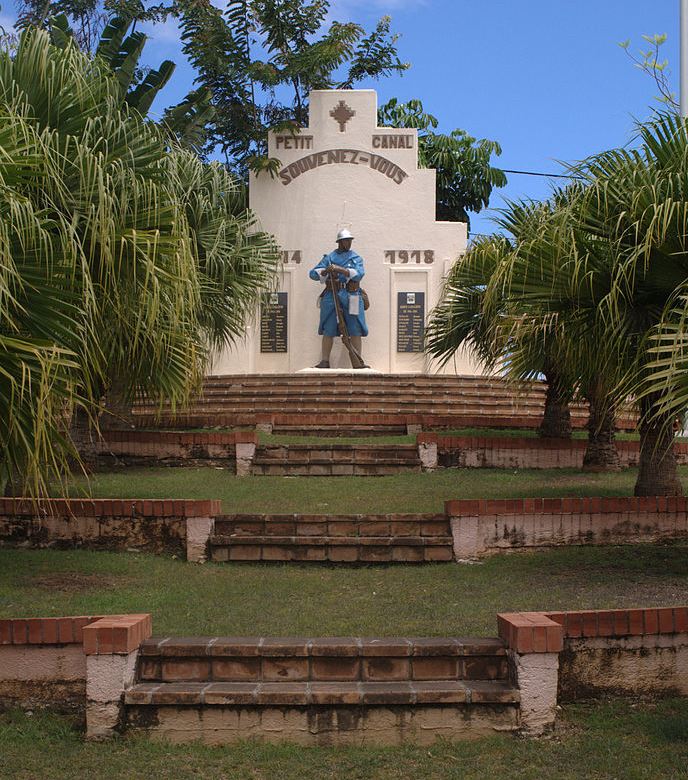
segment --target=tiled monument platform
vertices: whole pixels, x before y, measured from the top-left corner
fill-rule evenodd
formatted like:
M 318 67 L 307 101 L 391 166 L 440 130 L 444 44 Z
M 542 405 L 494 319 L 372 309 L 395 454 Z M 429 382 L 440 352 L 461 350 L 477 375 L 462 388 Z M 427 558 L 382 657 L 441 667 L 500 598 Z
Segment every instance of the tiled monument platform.
M 173 414 L 163 408 L 160 418 L 157 407 L 142 403 L 133 408 L 137 427 L 205 428 L 250 426 L 278 433 L 344 435 L 405 433 L 422 429 L 471 427 L 536 428 L 541 422 L 546 388 L 542 382 L 531 382 L 517 388 L 496 377 L 428 375 L 337 375 L 334 371 L 332 375 L 232 375 L 207 377 L 201 394 L 187 411 Z M 572 425 L 582 430 L 587 422 L 587 409 L 582 405 L 572 405 Z M 633 429 L 636 421 L 625 412 L 618 420 L 619 427 Z

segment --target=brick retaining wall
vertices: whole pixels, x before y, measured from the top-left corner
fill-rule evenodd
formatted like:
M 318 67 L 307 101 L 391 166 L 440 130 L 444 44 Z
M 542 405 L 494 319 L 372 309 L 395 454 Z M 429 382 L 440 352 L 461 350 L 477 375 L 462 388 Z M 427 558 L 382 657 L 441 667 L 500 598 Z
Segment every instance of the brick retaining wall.
M 98 462 L 111 466 L 113 462 L 126 465 L 149 464 L 151 461 L 173 466 L 203 464 L 217 464 L 225 466 L 236 466 L 237 462 L 248 457 L 252 459 L 255 448 L 258 442 L 258 434 L 254 431 L 206 431 L 200 432 L 153 430 L 104 430 L 96 446 Z
M 261 516 L 220 516 L 221 501 L 94 499 L 85 500 L 47 499 L 33 503 L 26 499 L 0 499 L 0 546 L 126 549 L 134 548 L 161 553 L 185 554 L 189 561 L 205 561 L 211 551 L 214 560 L 287 560 L 358 562 L 409 562 L 461 560 L 508 550 L 566 545 L 651 542 L 688 536 L 688 497 L 597 498 L 547 498 L 447 501 L 444 515 L 426 516 L 385 515 L 340 517 L 287 515 L 272 518 Z M 226 531 L 235 521 L 245 525 L 250 520 L 255 531 Z
M 133 548 L 160 553 L 184 554 L 193 539 L 193 530 L 190 535 L 188 530 L 220 513 L 221 502 L 210 500 L 68 499 L 42 499 L 35 502 L 19 498 L 1 498 L 0 503 L 0 546 L 63 547 L 67 548 L 78 547 L 114 549 L 128 549 Z
M 83 711 L 85 705 L 86 685 L 86 660 L 82 648 L 84 627 L 101 618 L 92 616 L 16 619 L 0 619 L 0 704 L 27 708 L 43 706 L 66 712 Z
M 570 701 L 610 694 L 638 696 L 688 695 L 688 606 L 673 607 L 555 612 L 510 613 L 498 615 L 498 630 L 509 651 L 513 680 L 520 690 L 522 730 L 539 734 L 553 725 L 558 701 Z
M 560 657 L 559 698 L 564 701 L 609 694 L 616 695 L 688 695 L 688 607 L 625 609 L 544 613 L 563 627 L 564 647 Z
M 437 465 L 441 467 L 534 469 L 547 468 L 582 468 L 587 441 L 578 439 L 546 439 L 511 436 L 497 437 L 473 437 L 451 436 L 433 433 L 418 434 L 417 441 L 419 446 L 437 446 Z M 616 441 L 616 447 L 619 454 L 620 464 L 623 468 L 638 467 L 640 449 L 638 441 Z M 674 448 L 678 463 L 683 466 L 688 463 L 688 443 L 676 442 Z
M 431 742 L 438 736 L 471 737 L 497 729 L 539 734 L 553 726 L 558 702 L 605 694 L 688 695 L 688 606 L 560 612 L 501 613 L 497 617 L 499 638 L 477 639 L 441 638 L 350 638 L 152 637 L 150 614 L 0 620 L 0 705 L 86 710 L 89 737 L 111 736 L 122 725 L 176 740 L 199 739 L 221 744 L 252 736 L 323 744 Z
M 451 521 L 455 558 L 460 559 L 478 557 L 504 550 L 578 544 L 604 544 L 650 542 L 666 539 L 686 537 L 688 533 L 688 497 L 618 497 L 614 498 L 543 498 L 486 500 L 458 500 L 445 502 L 445 510 Z

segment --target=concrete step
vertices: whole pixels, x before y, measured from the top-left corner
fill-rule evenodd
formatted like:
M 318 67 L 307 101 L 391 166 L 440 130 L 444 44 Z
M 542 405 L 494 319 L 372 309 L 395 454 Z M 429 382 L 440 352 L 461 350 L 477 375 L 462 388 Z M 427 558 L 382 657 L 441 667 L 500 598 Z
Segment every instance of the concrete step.
M 125 692 L 125 704 L 138 706 L 173 705 L 186 707 L 195 706 L 288 706 L 331 705 L 343 706 L 378 705 L 455 704 L 517 704 L 520 700 L 519 691 L 508 683 L 499 681 L 444 681 L 380 682 L 265 682 L 261 683 L 231 682 L 138 683 Z
M 329 562 L 357 564 L 362 563 L 419 563 L 448 562 L 453 560 L 453 541 L 451 536 L 405 537 L 375 536 L 366 537 L 328 536 L 282 536 L 270 535 L 248 536 L 225 536 L 215 535 L 210 538 L 210 559 L 216 562 L 262 561 L 267 562 Z
M 251 469 L 251 474 L 267 476 L 376 476 L 392 475 L 404 472 L 420 472 L 421 464 L 416 445 L 296 444 L 292 445 L 264 445 L 257 448 Z
M 202 741 L 208 744 L 227 744 L 250 737 L 303 744 L 431 744 L 439 735 L 450 738 L 472 738 L 489 733 L 517 730 L 520 722 L 520 692 L 510 679 L 505 646 L 501 639 L 423 638 L 288 638 L 205 637 L 182 639 L 163 637 L 143 642 L 137 670 L 137 683 L 125 692 L 124 729 L 176 742 Z
M 330 682 L 364 683 L 438 681 L 508 681 L 509 673 L 504 642 L 498 638 L 389 638 L 370 639 L 351 637 L 318 638 L 298 637 L 289 638 L 237 637 L 154 637 L 141 644 L 136 680 L 141 683 L 221 682 L 225 683 Z
M 308 515 L 296 514 L 274 515 L 238 514 L 217 516 L 215 522 L 215 534 L 219 536 L 317 536 L 357 538 L 378 537 L 450 537 L 451 533 L 449 521 L 444 514 L 418 514 L 324 515 Z
M 383 436 L 402 436 L 407 434 L 407 424 L 393 425 L 380 425 L 373 422 L 367 425 L 359 423 L 350 426 L 344 429 L 339 424 L 329 425 L 323 424 L 316 421 L 310 424 L 306 422 L 297 424 L 280 424 L 272 426 L 272 433 L 295 436 L 348 437 Z
M 420 425 L 425 429 L 455 427 L 536 428 L 540 422 L 544 405 L 545 387 L 541 381 L 514 386 L 497 377 L 468 377 L 421 375 L 352 376 L 339 377 L 335 374 L 330 377 L 302 375 L 280 375 L 207 377 L 202 393 L 186 412 L 174 415 L 166 408 L 161 421 L 164 426 L 199 427 L 258 425 L 268 423 L 277 431 L 284 426 L 295 426 L 299 431 L 321 425 L 330 436 L 334 430 L 344 435 L 392 427 L 401 432 L 406 424 Z M 158 406 L 144 402 L 136 406 L 134 411 L 140 426 L 155 425 Z M 584 404 L 571 404 L 572 425 L 580 430 L 587 423 L 588 411 Z M 630 407 L 619 416 L 616 426 L 627 431 L 635 426 L 635 413 Z

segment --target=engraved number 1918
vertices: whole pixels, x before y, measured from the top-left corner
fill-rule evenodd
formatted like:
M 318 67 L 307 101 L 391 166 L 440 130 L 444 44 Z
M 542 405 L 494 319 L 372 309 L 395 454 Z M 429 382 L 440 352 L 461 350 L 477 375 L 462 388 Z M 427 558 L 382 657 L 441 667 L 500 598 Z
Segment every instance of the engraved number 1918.
M 385 250 L 385 260 L 392 264 L 432 264 L 434 261 L 434 250 Z

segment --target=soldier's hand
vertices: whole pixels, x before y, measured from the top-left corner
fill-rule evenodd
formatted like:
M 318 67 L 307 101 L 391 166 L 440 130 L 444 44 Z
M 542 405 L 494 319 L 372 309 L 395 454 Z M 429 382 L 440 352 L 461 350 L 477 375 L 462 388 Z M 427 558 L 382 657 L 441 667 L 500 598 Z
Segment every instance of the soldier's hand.
M 348 270 L 339 265 L 335 264 L 331 264 L 328 268 L 331 274 L 334 275 L 340 273 L 346 274 Z

